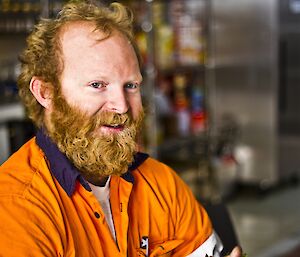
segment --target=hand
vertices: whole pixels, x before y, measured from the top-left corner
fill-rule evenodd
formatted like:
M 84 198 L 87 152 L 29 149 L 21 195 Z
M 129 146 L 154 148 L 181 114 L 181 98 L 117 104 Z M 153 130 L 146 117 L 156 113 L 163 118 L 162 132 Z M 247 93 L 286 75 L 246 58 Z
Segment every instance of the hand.
M 242 251 L 240 247 L 238 246 L 236 246 L 232 251 L 233 252 L 229 253 L 231 254 L 225 257 L 242 257 Z

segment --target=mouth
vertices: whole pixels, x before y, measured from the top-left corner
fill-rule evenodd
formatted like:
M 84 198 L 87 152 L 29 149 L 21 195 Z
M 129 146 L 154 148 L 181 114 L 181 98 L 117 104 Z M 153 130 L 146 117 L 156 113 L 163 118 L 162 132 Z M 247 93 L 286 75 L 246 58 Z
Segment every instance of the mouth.
M 108 133 L 117 133 L 123 131 L 125 127 L 123 124 L 108 124 L 106 125 L 102 125 L 101 128 L 101 132 Z
M 113 128 L 113 129 L 124 128 L 125 125 L 123 124 L 103 124 L 104 127 Z

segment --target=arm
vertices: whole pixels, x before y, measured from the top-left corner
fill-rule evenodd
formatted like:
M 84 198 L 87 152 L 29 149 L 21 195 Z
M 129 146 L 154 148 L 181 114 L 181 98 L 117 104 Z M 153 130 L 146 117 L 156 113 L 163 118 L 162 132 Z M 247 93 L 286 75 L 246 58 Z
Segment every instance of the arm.
M 1 207 L 0 210 L 0 245 L 2 256 L 11 257 L 15 256 L 26 257 L 48 257 L 63 256 L 62 245 L 63 246 L 56 222 L 56 218 L 51 215 L 51 211 L 37 202 L 25 198 L 20 195 L 13 195 L 5 196 L 1 195 L 0 202 Z
M 195 241 L 198 247 L 191 252 L 188 256 L 201 256 L 207 254 L 212 257 L 214 249 L 215 255 L 213 256 L 219 256 L 222 250 L 222 244 L 219 238 L 213 231 L 212 225 L 208 217 L 206 212 L 203 207 L 199 204 L 192 194 L 187 186 L 180 179 L 175 183 L 177 183 L 178 197 L 182 201 L 177 201 L 178 207 L 177 217 L 179 222 L 179 225 L 176 232 L 183 235 L 187 233 L 192 235 L 194 231 L 194 235 L 192 241 L 186 240 L 185 241 L 182 246 L 185 245 L 193 245 L 193 243 L 195 248 Z M 227 257 L 242 257 L 242 251 L 240 247 L 236 246 L 232 251 Z M 206 239 L 200 243 L 201 239 L 200 239 L 203 234 L 209 235 Z M 192 227 L 196 227 L 200 230 L 196 231 L 193 230 Z M 186 196 L 183 198 L 179 197 L 179 195 Z M 186 228 L 184 224 L 189 224 Z M 181 248 L 179 247 L 179 253 Z M 171 256 L 177 256 L 176 254 Z
M 172 209 L 176 212 L 171 216 L 175 217 L 175 234 L 178 239 L 184 239 L 183 243 L 174 250 L 172 256 L 188 256 L 192 257 L 205 256 L 212 256 L 214 251 L 221 252 L 222 248 L 222 245 L 218 237 L 214 232 L 210 219 L 202 205 L 198 203 L 188 186 L 175 174 L 176 199 L 174 199 L 174 205 Z

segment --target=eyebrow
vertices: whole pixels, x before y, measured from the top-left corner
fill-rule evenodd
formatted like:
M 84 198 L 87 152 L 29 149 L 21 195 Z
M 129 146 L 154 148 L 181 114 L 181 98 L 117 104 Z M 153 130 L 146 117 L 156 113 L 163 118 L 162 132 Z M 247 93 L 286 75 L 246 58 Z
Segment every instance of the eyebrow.
M 137 82 L 138 83 L 142 83 L 143 81 L 143 77 L 140 73 L 139 75 L 135 75 L 131 77 L 129 75 L 129 77 L 128 81 Z
M 141 83 L 143 82 L 143 77 L 144 76 L 140 75 L 137 80 L 140 84 Z
M 136 75 L 138 76 L 134 76 L 130 77 L 129 75 L 129 79 L 126 80 L 125 83 L 130 82 L 136 82 L 140 84 L 143 82 L 143 76 L 141 75 Z M 109 83 L 109 82 L 111 79 L 111 77 L 109 76 L 99 74 L 93 78 L 95 79 L 93 80 L 99 80 Z

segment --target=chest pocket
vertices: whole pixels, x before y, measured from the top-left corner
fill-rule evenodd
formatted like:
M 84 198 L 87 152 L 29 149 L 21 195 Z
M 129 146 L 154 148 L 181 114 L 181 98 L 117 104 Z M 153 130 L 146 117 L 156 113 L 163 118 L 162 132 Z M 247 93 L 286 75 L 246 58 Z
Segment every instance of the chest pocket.
M 165 257 L 172 256 L 172 254 L 173 250 L 181 244 L 185 240 L 171 240 L 161 243 L 151 244 L 150 242 L 150 253 L 149 257 Z

